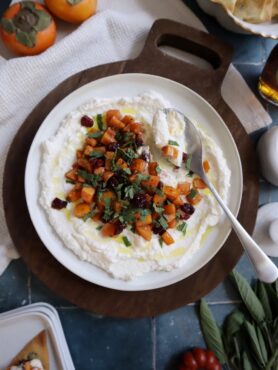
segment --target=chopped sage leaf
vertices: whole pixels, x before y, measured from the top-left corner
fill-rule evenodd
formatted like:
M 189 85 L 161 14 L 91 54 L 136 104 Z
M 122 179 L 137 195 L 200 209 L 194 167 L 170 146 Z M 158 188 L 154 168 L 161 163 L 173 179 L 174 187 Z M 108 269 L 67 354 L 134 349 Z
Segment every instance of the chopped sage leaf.
M 184 235 L 185 235 L 187 230 L 187 225 L 188 227 L 187 223 L 184 222 L 182 223 L 177 226 L 177 230 L 182 232 L 183 234 Z
M 96 119 L 99 130 L 103 131 L 106 127 L 105 122 L 104 124 L 102 114 L 97 114 Z
M 169 139 L 168 144 L 174 146 L 179 146 L 179 143 L 177 141 L 170 140 Z
M 185 164 L 185 167 L 189 172 L 191 169 L 192 155 L 190 154 L 188 154 L 187 157 Z
M 92 138 L 99 138 L 103 135 L 103 131 L 98 131 L 94 132 L 89 132 L 87 135 L 87 137 Z
M 86 180 L 86 182 L 94 187 L 96 187 L 100 181 L 101 177 L 100 175 L 92 174 L 89 173 L 83 170 L 79 170 L 78 173 L 78 175 L 82 177 L 82 178 Z
M 92 151 L 89 156 L 91 157 L 89 158 L 100 158 L 104 156 L 105 155 L 101 152 L 97 151 Z
M 194 189 L 191 189 L 189 194 L 186 196 L 190 199 L 192 199 L 197 195 L 198 191 Z
M 168 229 L 168 224 L 166 219 L 162 216 L 158 219 L 159 224 L 164 228 L 162 229 L 166 229 L 164 230 Z
M 163 241 L 160 237 L 159 239 L 159 243 L 161 248 L 163 247 Z
M 123 236 L 122 239 L 126 247 L 128 247 L 132 245 L 132 244 L 126 236 Z

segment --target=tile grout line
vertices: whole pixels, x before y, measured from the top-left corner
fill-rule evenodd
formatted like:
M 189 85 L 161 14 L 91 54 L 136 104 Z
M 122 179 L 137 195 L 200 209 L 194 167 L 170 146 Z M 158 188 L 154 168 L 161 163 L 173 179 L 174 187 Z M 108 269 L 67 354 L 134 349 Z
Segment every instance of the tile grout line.
M 156 318 L 154 317 L 152 317 L 151 322 L 152 340 L 152 370 L 156 370 Z

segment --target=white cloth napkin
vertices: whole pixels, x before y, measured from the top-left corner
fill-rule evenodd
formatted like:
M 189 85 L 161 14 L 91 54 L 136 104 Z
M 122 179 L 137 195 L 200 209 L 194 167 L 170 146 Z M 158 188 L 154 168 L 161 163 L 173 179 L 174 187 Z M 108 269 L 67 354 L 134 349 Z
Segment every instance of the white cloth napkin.
M 46 94 L 66 78 L 82 70 L 93 66 L 136 57 L 142 49 L 145 39 L 152 24 L 157 18 L 169 18 L 199 29 L 204 29 L 203 25 L 181 0 L 99 0 L 98 13 L 78 27 L 68 26 L 63 25 L 60 29 L 58 41 L 55 45 L 39 56 L 7 59 L 8 53 L 2 53 L 6 58 L 0 56 L 0 178 L 2 183 L 5 159 L 10 144 L 19 127 L 30 112 Z M 250 132 L 267 125 L 272 121 L 269 117 L 235 68 L 231 66 L 223 84 L 223 97 L 237 115 L 249 133 Z M 0 214 L 0 276 L 10 261 L 17 256 L 9 236 L 4 217 L 2 195 L 1 193 Z

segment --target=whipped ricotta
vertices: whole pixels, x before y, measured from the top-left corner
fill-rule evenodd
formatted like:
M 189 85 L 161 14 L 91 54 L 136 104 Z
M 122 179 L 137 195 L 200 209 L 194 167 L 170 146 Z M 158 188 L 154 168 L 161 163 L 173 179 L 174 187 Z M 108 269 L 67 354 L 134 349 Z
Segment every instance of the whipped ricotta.
M 108 238 L 103 237 L 97 229 L 98 224 L 88 218 L 86 222 L 72 215 L 72 204 L 68 204 L 67 208 L 60 211 L 51 208 L 51 202 L 56 197 L 64 199 L 72 186 L 66 183 L 64 176 L 75 160 L 76 150 L 82 148 L 88 130 L 80 124 L 80 120 L 83 115 L 95 116 L 110 109 L 118 109 L 123 114 L 129 114 L 134 116 L 136 120 L 144 124 L 145 132 L 144 140 L 151 155 L 151 160 L 158 162 L 161 169 L 160 178 L 165 185 L 175 186 L 180 182 L 184 182 L 187 171 L 183 169 L 177 169 L 161 156 L 160 148 L 168 144 L 169 140 L 177 141 L 179 145 L 179 156 L 177 160 L 177 166 L 181 161 L 182 152 L 187 150 L 184 135 L 185 125 L 181 120 L 173 119 L 165 120 L 163 115 L 156 114 L 159 109 L 171 106 L 162 96 L 154 92 L 148 92 L 134 97 L 103 99 L 93 99 L 66 116 L 55 135 L 46 141 L 42 147 L 42 162 L 40 170 L 40 178 L 41 186 L 40 203 L 46 212 L 52 226 L 67 248 L 74 252 L 82 260 L 87 261 L 103 269 L 117 279 L 130 280 L 152 271 L 169 271 L 181 267 L 194 253 L 202 244 L 204 235 L 209 227 L 214 226 L 219 222 L 222 212 L 220 208 L 208 189 L 200 190 L 203 197 L 202 201 L 197 205 L 194 213 L 187 222 L 188 225 L 186 235 L 175 229 L 167 230 L 176 242 L 170 246 L 161 247 L 158 236 L 153 234 L 151 242 L 146 240 L 126 228 L 119 236 Z M 231 174 L 221 148 L 203 130 L 199 129 L 203 142 L 203 158 L 209 161 L 210 165 L 209 177 L 224 201 L 228 201 Z M 127 236 L 132 246 L 126 247 L 123 241 L 123 236 Z

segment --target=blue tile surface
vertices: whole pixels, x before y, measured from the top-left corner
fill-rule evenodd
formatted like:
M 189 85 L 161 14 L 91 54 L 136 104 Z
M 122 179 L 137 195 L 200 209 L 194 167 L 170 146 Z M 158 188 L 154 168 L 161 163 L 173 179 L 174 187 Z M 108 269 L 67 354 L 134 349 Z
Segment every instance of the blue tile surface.
M 12 262 L 0 279 L 0 312 L 34 302 L 43 301 L 50 303 L 55 306 L 58 310 L 73 359 L 77 370 L 102 370 L 106 369 L 123 370 L 169 370 L 176 369 L 181 353 L 188 348 L 196 346 L 204 346 L 197 315 L 198 303 L 192 304 L 174 311 L 149 319 L 120 320 L 97 316 L 79 309 L 63 299 L 55 295 L 30 273 L 21 259 Z M 258 77 L 269 54 L 276 42 L 258 37 L 237 35 L 221 28 L 215 20 L 201 11 L 194 0 L 185 1 L 200 18 L 211 33 L 232 44 L 235 50 L 233 62 L 273 118 L 274 124 L 278 124 L 278 109 L 263 101 L 259 96 L 256 89 Z M 207 295 L 206 299 L 210 306 L 217 321 L 221 323 L 224 318 L 237 304 L 239 298 L 229 279 L 227 279 Z M 262 179 L 260 183 L 260 193 L 259 206 L 278 200 L 278 188 L 271 185 Z M 255 277 L 247 258 L 243 255 L 236 268 L 250 281 Z M 263 132 L 258 132 L 252 135 L 255 144 Z M 1 0 L 0 5 L 0 13 L 8 2 Z

